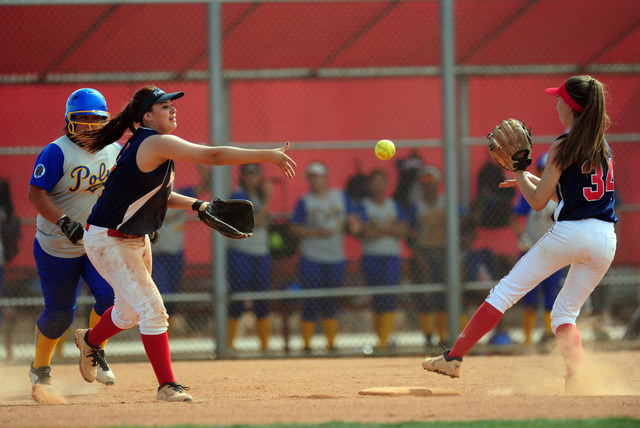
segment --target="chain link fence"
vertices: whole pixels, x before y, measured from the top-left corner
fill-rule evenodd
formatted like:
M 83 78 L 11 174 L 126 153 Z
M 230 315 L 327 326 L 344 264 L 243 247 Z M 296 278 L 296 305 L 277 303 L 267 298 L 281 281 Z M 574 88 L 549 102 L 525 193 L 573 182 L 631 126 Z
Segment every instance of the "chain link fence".
M 0 2 L 0 19 L 5 37 L 0 68 L 0 115 L 5 136 L 0 143 L 1 213 L 5 261 L 0 278 L 0 360 L 28 361 L 33 355 L 33 328 L 44 304 L 32 253 L 37 213 L 25 196 L 36 158 L 44 146 L 65 133 L 64 108 L 68 96 L 77 88 L 92 87 L 104 94 L 113 117 L 142 85 L 156 85 L 168 92 L 182 90 L 187 95 L 175 102 L 180 123 L 175 135 L 200 144 L 229 144 L 241 147 L 278 147 L 290 140 L 290 155 L 298 164 L 297 175 L 289 181 L 273 165 L 213 168 L 177 162 L 175 190 L 204 199 L 238 197 L 252 199 L 257 209 L 256 236 L 239 243 L 213 236 L 192 213 L 170 211 L 153 250 L 153 274 L 170 316 L 170 336 L 173 358 L 387 355 L 437 352 L 437 342 L 453 343 L 461 328 L 489 291 L 536 238 L 517 190 L 497 188 L 507 175 L 493 164 L 485 146 L 485 135 L 503 118 L 518 117 L 532 127 L 534 167 L 542 163 L 547 149 L 563 130 L 555 110 L 555 99 L 544 94 L 546 87 L 557 86 L 570 75 L 590 74 L 607 84 L 613 121 L 608 137 L 615 159 L 619 243 L 615 263 L 579 317 L 585 339 L 605 344 L 638 339 L 638 254 L 635 249 L 640 229 L 637 171 L 628 160 L 638 157 L 640 126 L 634 115 L 640 108 L 639 3 L 623 0 L 612 6 L 594 0 L 570 1 L 559 10 L 556 1 L 359 1 L 101 2 L 95 5 L 71 1 Z M 560 287 L 564 271 L 556 279 L 516 305 L 482 344 L 493 351 L 518 352 L 547 342 L 549 302 Z M 447 54 L 455 58 L 455 136 L 446 136 L 442 62 Z M 136 328 L 111 339 L 107 351 L 110 360 L 145 358 Z M 87 326 L 93 298 L 86 286 L 80 283 L 77 313 L 72 329 Z M 397 150 L 393 160 L 376 159 L 373 147 L 379 139 L 392 139 Z M 76 358 L 74 340 L 64 336 L 55 353 L 58 360 Z M 451 6 L 454 25 L 448 25 L 442 11 Z M 440 42 L 448 30 L 454 37 L 450 46 Z M 448 298 L 461 304 L 452 310 Z

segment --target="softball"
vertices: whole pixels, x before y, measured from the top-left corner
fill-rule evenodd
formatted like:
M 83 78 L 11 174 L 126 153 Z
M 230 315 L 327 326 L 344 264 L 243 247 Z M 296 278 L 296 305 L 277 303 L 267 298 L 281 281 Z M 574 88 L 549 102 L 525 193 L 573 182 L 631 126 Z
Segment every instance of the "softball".
M 395 154 L 395 146 L 393 142 L 389 140 L 381 140 L 376 143 L 375 149 L 375 153 L 377 157 L 381 160 L 387 160 L 392 158 Z

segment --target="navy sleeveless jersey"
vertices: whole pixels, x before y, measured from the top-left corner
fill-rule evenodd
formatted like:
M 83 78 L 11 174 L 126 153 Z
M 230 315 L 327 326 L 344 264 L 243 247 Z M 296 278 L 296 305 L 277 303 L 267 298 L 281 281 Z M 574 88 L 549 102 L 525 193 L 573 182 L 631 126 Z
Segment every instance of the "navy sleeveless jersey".
M 95 204 L 87 222 L 92 225 L 118 230 L 124 233 L 139 236 L 150 233 L 160 228 L 166 215 L 168 200 L 173 188 L 174 170 L 174 164 L 172 160 L 168 160 L 153 171 L 146 173 L 139 170 L 136 160 L 136 155 L 140 145 L 145 139 L 158 133 L 150 129 L 141 127 L 132 135 L 119 154 L 108 178 L 102 193 Z
M 559 199 L 559 203 L 554 213 L 555 221 L 577 220 L 593 218 L 609 222 L 618 222 L 614 209 L 615 202 L 614 189 L 614 181 L 612 160 L 609 156 L 608 162 L 593 169 L 588 169 L 586 162 L 582 164 L 573 164 L 562 172 L 556 188 Z M 565 134 L 559 138 L 567 137 Z

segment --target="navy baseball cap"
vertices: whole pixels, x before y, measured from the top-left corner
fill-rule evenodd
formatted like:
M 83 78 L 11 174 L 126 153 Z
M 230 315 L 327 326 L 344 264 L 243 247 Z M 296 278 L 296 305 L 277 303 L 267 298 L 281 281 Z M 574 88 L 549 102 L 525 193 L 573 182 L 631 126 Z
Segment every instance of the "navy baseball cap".
M 169 100 L 174 100 L 180 98 L 184 96 L 184 92 L 165 93 L 164 91 L 156 87 L 152 92 L 149 93 L 142 103 L 139 109 L 136 117 L 136 121 L 140 123 L 144 115 L 144 114 L 150 110 L 154 104 L 162 102 Z

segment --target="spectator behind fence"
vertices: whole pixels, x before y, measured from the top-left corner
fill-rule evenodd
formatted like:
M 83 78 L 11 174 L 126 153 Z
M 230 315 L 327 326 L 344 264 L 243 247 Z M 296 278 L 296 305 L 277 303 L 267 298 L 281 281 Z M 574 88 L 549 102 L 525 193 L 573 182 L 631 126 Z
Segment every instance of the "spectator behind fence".
M 239 188 L 231 195 L 231 199 L 245 199 L 253 202 L 255 215 L 255 226 L 252 238 L 243 240 L 230 240 L 228 254 L 228 277 L 230 293 L 252 291 L 268 291 L 271 277 L 271 258 L 269 252 L 269 235 L 268 231 L 269 217 L 268 211 L 272 195 L 272 183 L 263 176 L 261 166 L 255 163 L 242 165 L 240 171 Z M 263 353 L 267 351 L 270 332 L 270 325 L 269 320 L 270 308 L 267 300 L 255 300 L 252 304 L 256 320 L 256 330 L 260 343 L 260 349 Z M 234 349 L 234 342 L 240 317 L 245 309 L 245 302 L 239 301 L 232 301 L 229 306 L 229 311 L 227 344 L 230 349 Z
M 427 165 L 422 168 L 420 176 L 420 197 L 412 206 L 410 216 L 413 229 L 412 238 L 409 242 L 412 250 L 411 272 L 414 283 L 435 283 L 444 284 L 446 280 L 446 209 L 444 195 L 439 194 L 439 186 L 441 182 L 441 175 L 439 170 L 433 166 Z M 425 336 L 426 346 L 433 345 L 434 319 L 435 314 L 435 327 L 440 341 L 445 342 L 447 333 L 446 296 L 444 292 L 417 295 L 415 300 L 422 332 Z
M 368 176 L 368 196 L 363 199 L 359 207 L 360 217 L 362 224 L 362 269 L 368 286 L 391 286 L 399 284 L 401 277 L 401 269 L 402 265 L 400 241 L 407 233 L 407 226 L 405 212 L 395 200 L 386 196 L 390 178 L 384 170 L 375 169 Z M 388 349 L 388 338 L 393 330 L 397 308 L 397 297 L 393 295 L 374 295 L 372 299 L 373 321 L 374 328 L 379 340 L 378 347 L 383 352 Z
M 521 256 L 549 231 L 553 224 L 552 215 L 558 205 L 551 198 L 544 209 L 537 211 L 532 209 L 522 194 L 520 194 L 512 216 L 511 227 L 514 233 L 518 237 Z M 563 273 L 561 269 L 542 281 L 538 286 L 526 294 L 523 299 L 522 320 L 522 326 L 525 338 L 524 345 L 532 345 L 532 334 L 536 325 L 536 315 L 538 304 L 538 297 L 541 291 L 544 295 L 544 319 L 545 333 L 542 339 L 555 338 L 551 326 L 551 311 L 555 300 L 560 290 Z M 546 164 L 547 152 L 536 161 L 534 174 L 540 178 Z M 526 217 L 524 231 L 520 221 L 521 217 Z
M 0 296 L 2 290 L 1 286 L 2 282 L 2 270 L 3 264 L 11 262 L 16 256 L 18 252 L 18 243 L 21 236 L 20 222 L 19 218 L 15 215 L 9 183 L 0 177 Z
M 508 226 L 510 221 L 512 209 L 512 203 L 515 193 L 514 188 L 499 188 L 500 183 L 504 180 L 504 174 L 503 169 L 491 160 L 487 160 L 479 172 L 477 178 L 477 193 L 472 206 L 472 212 L 479 228 L 496 229 Z
M 345 271 L 344 231 L 358 235 L 361 227 L 356 210 L 345 191 L 330 188 L 329 183 L 327 166 L 319 162 L 313 162 L 305 169 L 310 191 L 297 201 L 292 218 L 291 230 L 300 240 L 301 257 L 298 264 L 298 276 L 303 289 L 333 289 L 341 286 Z M 327 349 L 331 352 L 335 352 L 335 340 L 338 329 L 337 311 L 339 302 L 335 296 L 321 299 L 317 298 L 305 299 L 302 306 L 302 323 L 301 327 L 305 353 L 311 353 L 311 340 L 314 334 L 318 316 L 321 320 L 322 327 L 327 340 Z
M 409 212 L 411 205 L 420 199 L 420 183 L 421 170 L 423 163 L 417 149 L 413 149 L 407 158 L 396 160 L 396 167 L 399 174 L 395 189 L 393 193 L 393 198 L 398 202 L 405 212 Z
M 98 151 L 92 153 L 79 140 L 78 134 L 83 131 L 100 128 L 109 120 L 106 101 L 98 91 L 84 87 L 72 93 L 67 101 L 65 116 L 66 124 L 65 135 L 46 146 L 37 157 L 29 185 L 28 198 L 37 211 L 37 224 L 33 252 L 44 299 L 44 310 L 36 322 L 36 339 L 34 360 L 30 368 L 30 378 L 34 386 L 40 385 L 51 391 L 51 358 L 54 350 L 64 332 L 71 326 L 75 316 L 77 295 L 80 277 L 84 278 L 96 300 L 90 316 L 90 327 L 95 326 L 114 301 L 114 292 L 109 284 L 98 272 L 87 256 L 83 244 L 84 226 L 93 206 L 103 189 L 120 149 L 118 144 L 111 141 Z M 104 356 L 105 339 L 95 355 L 94 365 L 97 369 L 96 380 L 107 385 L 113 384 L 116 380 Z M 38 397 L 34 388 L 34 398 Z
M 161 294 L 166 295 L 178 293 L 181 285 L 184 266 L 184 235 L 186 215 L 183 209 L 168 209 L 162 227 L 156 232 L 152 247 L 153 261 L 152 278 Z M 185 196 L 198 198 L 203 193 L 210 188 L 210 180 L 209 169 L 199 164 L 195 164 L 200 176 L 197 185 L 178 188 L 176 192 Z M 169 315 L 169 334 L 170 336 L 174 326 L 175 304 L 167 303 L 165 306 Z
M 20 236 L 20 220 L 15 216 L 13 206 L 9 183 L 0 177 L 0 275 L 0 299 L 3 295 L 4 273 L 4 264 L 12 261 L 18 253 L 18 243 Z M 11 345 L 9 339 L 9 334 L 4 333 L 7 356 L 10 358 L 12 354 Z M 4 312 L 2 307 L 0 307 L 0 331 L 3 331 Z

